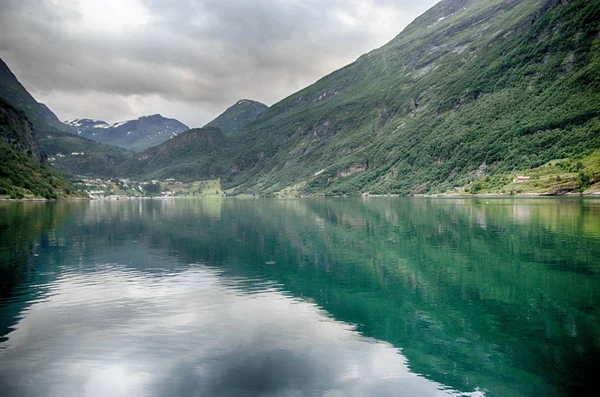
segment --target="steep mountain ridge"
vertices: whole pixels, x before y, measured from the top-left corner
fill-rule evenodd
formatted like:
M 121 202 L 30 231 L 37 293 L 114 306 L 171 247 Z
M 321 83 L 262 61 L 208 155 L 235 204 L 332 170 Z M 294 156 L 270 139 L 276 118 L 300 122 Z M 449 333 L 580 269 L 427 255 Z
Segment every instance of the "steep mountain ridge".
M 31 128 L 31 136 L 42 148 L 40 153 L 44 153 L 53 158 L 52 165 L 65 174 L 78 175 L 83 174 L 91 176 L 104 177 L 116 176 L 116 166 L 129 159 L 130 153 L 123 149 L 99 143 L 72 133 L 73 127 L 61 123 L 51 110 L 45 105 L 38 103 L 18 80 L 5 63 L 0 60 L 0 98 L 25 115 Z M 39 155 L 36 159 L 41 159 Z
M 66 131 L 70 129 L 59 121 L 58 117 L 45 105 L 37 102 L 25 88 L 17 79 L 8 66 L 1 58 L 0 60 L 0 97 L 16 108 L 24 112 L 28 119 L 36 129 L 48 129 L 60 131 Z
M 600 3 L 580 0 L 566 1 L 513 0 L 467 1 L 445 0 L 433 7 L 389 43 L 274 105 L 232 139 L 227 155 L 215 159 L 226 187 L 238 187 L 237 192 L 275 193 L 292 188 L 303 194 L 418 193 L 445 191 L 490 174 L 539 166 L 552 159 L 588 154 L 600 145 L 600 94 L 598 78 L 600 74 L 598 26 Z
M 227 137 L 237 133 L 248 124 L 252 122 L 265 111 L 269 108 L 265 105 L 259 102 L 246 99 L 242 99 L 230 107 L 215 119 L 205 126 L 219 128 Z
M 137 151 L 141 151 L 164 142 L 180 133 L 189 130 L 189 127 L 175 119 L 166 118 L 156 113 L 155 115 L 143 116 L 137 119 L 110 124 L 102 120 L 82 119 L 66 120 L 65 124 L 73 128 L 79 135 L 95 141 L 116 146 L 130 150 Z

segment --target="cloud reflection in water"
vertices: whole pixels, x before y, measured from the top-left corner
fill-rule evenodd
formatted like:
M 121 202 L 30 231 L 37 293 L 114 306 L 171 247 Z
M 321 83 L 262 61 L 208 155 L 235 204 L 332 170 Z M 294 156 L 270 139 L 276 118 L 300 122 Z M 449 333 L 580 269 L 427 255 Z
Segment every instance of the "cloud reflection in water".
M 4 386 L 4 396 L 176 396 L 356 396 L 375 395 L 380 396 L 413 395 L 432 396 L 454 394 L 443 386 L 410 372 L 402 355 L 391 345 L 360 336 L 350 325 L 335 321 L 315 305 L 288 296 L 272 283 L 224 276 L 220 271 L 202 266 L 195 266 L 178 273 L 156 275 L 129 270 L 115 265 L 105 265 L 91 273 L 66 273 L 50 284 L 48 293 L 26 309 L 0 354 L 0 381 Z

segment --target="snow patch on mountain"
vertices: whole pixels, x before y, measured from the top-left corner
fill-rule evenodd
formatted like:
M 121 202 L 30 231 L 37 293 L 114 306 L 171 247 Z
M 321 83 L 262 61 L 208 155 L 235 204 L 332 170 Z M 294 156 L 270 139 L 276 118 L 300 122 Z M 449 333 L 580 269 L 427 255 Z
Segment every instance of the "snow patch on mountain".
M 189 127 L 177 120 L 163 117 L 159 114 L 144 116 L 137 119 L 122 121 L 110 124 L 102 120 L 90 119 L 72 119 L 64 121 L 65 124 L 75 128 L 77 134 L 96 141 L 121 147 L 131 150 L 140 151 L 169 139 L 170 136 L 189 130 Z

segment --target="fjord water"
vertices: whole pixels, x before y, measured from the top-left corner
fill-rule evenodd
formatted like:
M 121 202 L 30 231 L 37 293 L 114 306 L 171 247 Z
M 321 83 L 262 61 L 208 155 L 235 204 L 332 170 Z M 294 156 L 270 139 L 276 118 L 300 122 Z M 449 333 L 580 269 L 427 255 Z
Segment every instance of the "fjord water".
M 594 382 L 600 368 L 600 200 L 572 199 L 377 199 L 231 200 L 195 199 L 0 204 L 0 395 L 4 396 L 429 396 L 456 395 L 497 396 L 564 396 L 581 394 Z

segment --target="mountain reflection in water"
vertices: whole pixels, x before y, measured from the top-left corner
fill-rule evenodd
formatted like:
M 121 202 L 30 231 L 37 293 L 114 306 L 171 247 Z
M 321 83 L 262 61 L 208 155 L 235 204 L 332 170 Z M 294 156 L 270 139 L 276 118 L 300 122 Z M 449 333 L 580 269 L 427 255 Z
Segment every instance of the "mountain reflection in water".
M 597 368 L 600 284 L 600 200 L 491 200 L 342 199 L 308 200 L 154 200 L 119 202 L 2 204 L 0 208 L 0 277 L 0 382 L 5 396 L 131 396 L 247 396 L 325 395 L 338 396 L 507 395 L 570 395 L 588 387 Z

